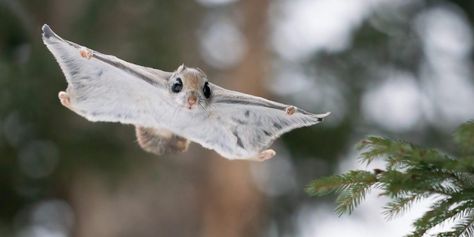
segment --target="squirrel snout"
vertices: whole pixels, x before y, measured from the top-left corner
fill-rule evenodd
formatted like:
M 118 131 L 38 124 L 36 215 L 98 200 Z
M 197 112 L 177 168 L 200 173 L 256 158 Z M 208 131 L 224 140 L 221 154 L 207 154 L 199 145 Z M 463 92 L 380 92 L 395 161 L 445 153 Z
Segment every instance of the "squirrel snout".
M 191 106 L 195 104 L 196 104 L 197 101 L 197 97 L 194 95 L 190 95 L 187 100 L 189 105 Z

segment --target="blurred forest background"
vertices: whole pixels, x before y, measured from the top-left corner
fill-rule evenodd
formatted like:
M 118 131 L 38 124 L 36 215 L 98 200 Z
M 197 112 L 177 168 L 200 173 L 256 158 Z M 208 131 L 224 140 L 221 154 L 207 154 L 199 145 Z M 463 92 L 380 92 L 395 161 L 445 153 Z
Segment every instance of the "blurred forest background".
M 304 192 L 304 188 L 312 179 L 353 168 L 356 164 L 353 144 L 368 134 L 382 135 L 451 151 L 453 146 L 448 139 L 456 126 L 474 117 L 473 49 L 474 0 L 437 1 L 423 0 L 148 0 L 79 0 L 73 1 L 51 0 L 0 0 L 0 236 L 42 237 L 83 236 L 269 236 L 401 236 L 409 231 L 411 214 L 394 222 L 385 222 L 375 198 L 360 208 L 351 216 L 338 218 L 333 212 L 334 204 L 330 199 L 311 199 Z M 194 143 L 186 153 L 155 157 L 142 151 L 137 145 L 133 127 L 117 124 L 89 122 L 61 106 L 56 94 L 67 86 L 58 65 L 41 41 L 40 28 L 45 22 L 64 38 L 135 63 L 171 71 L 182 63 L 203 68 L 213 82 L 228 88 L 266 97 L 317 113 L 331 111 L 332 115 L 323 124 L 290 132 L 274 144 L 278 156 L 267 162 L 228 161 Z

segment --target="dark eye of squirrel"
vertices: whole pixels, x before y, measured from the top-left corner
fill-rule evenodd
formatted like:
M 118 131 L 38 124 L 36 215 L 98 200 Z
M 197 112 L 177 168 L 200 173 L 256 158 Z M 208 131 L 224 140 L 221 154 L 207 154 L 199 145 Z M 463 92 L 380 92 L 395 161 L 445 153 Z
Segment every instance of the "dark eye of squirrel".
M 211 95 L 211 90 L 209 86 L 208 82 L 205 82 L 203 89 L 203 93 L 206 98 L 209 98 Z
M 174 83 L 171 88 L 172 92 L 177 93 L 178 93 L 182 90 L 183 86 L 183 84 L 181 78 L 177 78 L 175 82 Z

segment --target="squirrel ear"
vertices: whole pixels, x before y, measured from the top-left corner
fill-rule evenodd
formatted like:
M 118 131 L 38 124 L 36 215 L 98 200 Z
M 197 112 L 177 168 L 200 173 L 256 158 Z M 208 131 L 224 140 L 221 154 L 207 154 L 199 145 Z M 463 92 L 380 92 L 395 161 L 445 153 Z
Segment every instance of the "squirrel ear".
M 198 67 L 194 68 L 199 71 L 203 77 L 207 78 L 207 76 L 205 72 L 201 69 Z
M 186 66 L 183 64 L 181 64 L 176 71 L 178 73 L 179 73 L 186 69 Z

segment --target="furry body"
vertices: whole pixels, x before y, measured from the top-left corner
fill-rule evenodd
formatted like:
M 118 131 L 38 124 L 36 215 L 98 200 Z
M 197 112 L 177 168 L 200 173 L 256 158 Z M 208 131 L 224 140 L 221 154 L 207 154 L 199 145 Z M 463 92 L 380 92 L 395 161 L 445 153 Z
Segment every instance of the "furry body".
M 168 72 L 132 64 L 112 56 L 100 53 L 63 39 L 54 33 L 48 26 L 43 25 L 43 41 L 59 63 L 68 83 L 67 91 L 58 93 L 62 104 L 76 113 L 91 121 L 119 122 L 136 125 L 139 144 L 147 151 L 160 154 L 172 151 L 185 151 L 189 140 L 200 144 L 204 147 L 214 150 L 224 157 L 230 159 L 244 159 L 265 160 L 274 156 L 275 152 L 269 148 L 275 139 L 284 133 L 296 128 L 313 125 L 322 121 L 328 114 L 312 114 L 296 107 L 225 89 L 208 82 L 206 75 L 200 69 L 181 66 L 174 72 Z

